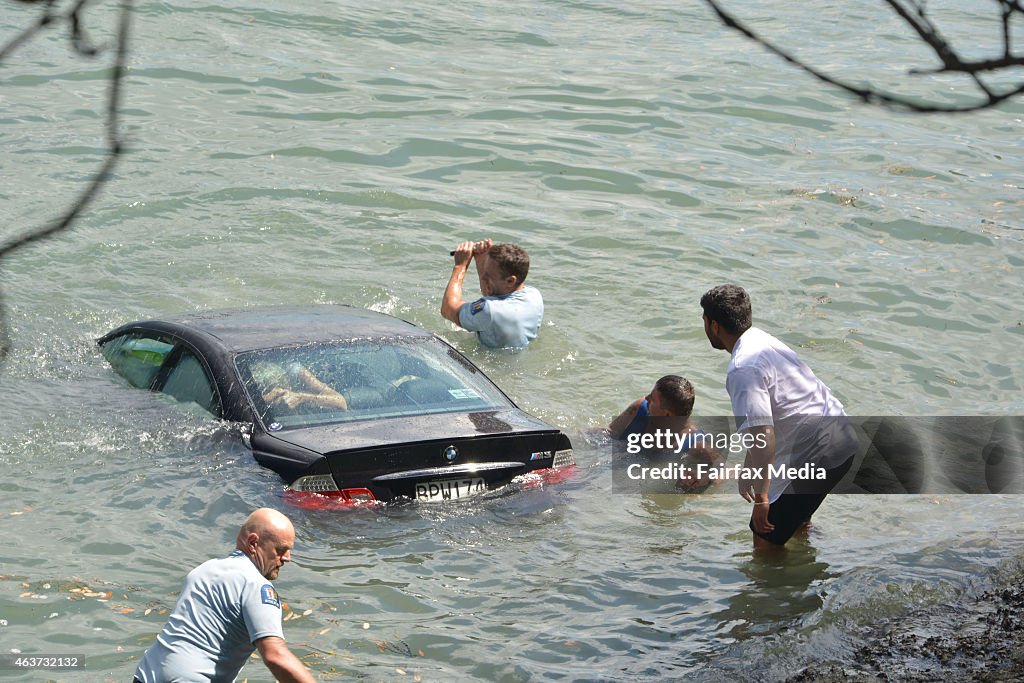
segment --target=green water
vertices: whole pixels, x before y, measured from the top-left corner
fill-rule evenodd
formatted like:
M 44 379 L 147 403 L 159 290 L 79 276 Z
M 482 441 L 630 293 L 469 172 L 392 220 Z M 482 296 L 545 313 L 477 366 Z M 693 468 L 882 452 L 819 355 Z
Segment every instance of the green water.
M 850 654 L 859 628 L 885 615 L 945 600 L 1021 549 L 1021 501 L 1015 496 L 833 497 L 820 512 L 817 531 L 774 564 L 750 557 L 746 504 L 735 494 L 691 498 L 612 495 L 608 449 L 588 434 L 670 371 L 686 375 L 697 388 L 697 414 L 727 414 L 726 355 L 710 348 L 702 330 L 698 297 L 712 285 L 733 280 L 752 291 L 756 323 L 793 345 L 855 415 L 1015 415 L 1024 410 L 1021 286 L 1024 102 L 966 116 L 916 116 L 861 106 L 768 56 L 717 24 L 703 4 L 657 2 L 359 3 L 268 0 L 238 8 L 191 2 L 140 3 L 134 15 L 121 126 L 130 148 L 101 194 L 70 231 L 0 260 L 0 283 L 13 349 L 0 376 L 0 651 L 84 653 L 88 671 L 49 674 L 54 680 L 128 680 L 191 567 L 229 548 L 239 521 L 255 506 L 283 507 L 278 476 L 257 466 L 231 430 L 124 387 L 95 352 L 93 339 L 124 321 L 202 309 L 264 304 L 338 302 L 374 308 L 419 323 L 469 354 L 519 405 L 572 434 L 581 472 L 566 484 L 456 506 L 416 507 L 347 515 L 289 510 L 299 531 L 295 559 L 276 584 L 299 618 L 284 624 L 292 646 L 325 680 L 624 680 L 631 679 L 758 680 L 785 678 L 807 663 Z M 2 242 L 59 215 L 103 162 L 106 64 L 72 54 L 65 29 L 55 27 L 33 38 L 0 65 Z M 545 295 L 545 322 L 538 340 L 520 355 L 485 350 L 438 315 L 455 243 L 488 236 L 525 245 L 533 260 L 529 281 Z M 903 70 L 918 56 L 881 6 L 770 2 L 757 7 L 757 24 L 841 73 L 952 102 L 964 97 L 962 82 L 905 78 Z M 976 44 L 988 37 L 980 1 L 939 8 Z M 0 42 L 31 22 L 36 8 L 0 3 Z M 113 40 L 114 4 L 88 10 L 89 36 L 102 46 Z M 255 661 L 242 677 L 271 680 Z M 0 677 L 29 681 L 41 675 L 2 671 Z

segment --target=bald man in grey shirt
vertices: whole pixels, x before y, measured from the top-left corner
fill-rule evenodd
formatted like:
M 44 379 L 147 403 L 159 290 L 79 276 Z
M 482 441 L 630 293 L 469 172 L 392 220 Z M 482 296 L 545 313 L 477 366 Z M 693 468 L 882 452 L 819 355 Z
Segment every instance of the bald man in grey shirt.
M 154 644 L 145 653 L 135 673 L 137 683 L 160 683 L 210 681 L 234 681 L 249 656 L 257 649 L 265 664 L 280 683 L 313 683 L 313 676 L 285 644 L 282 627 L 281 602 L 271 581 L 276 578 L 285 562 L 289 561 L 294 541 L 294 530 L 286 515 L 264 507 L 252 513 L 241 527 L 236 542 L 236 550 L 226 557 L 207 561 L 189 573 L 174 610 Z

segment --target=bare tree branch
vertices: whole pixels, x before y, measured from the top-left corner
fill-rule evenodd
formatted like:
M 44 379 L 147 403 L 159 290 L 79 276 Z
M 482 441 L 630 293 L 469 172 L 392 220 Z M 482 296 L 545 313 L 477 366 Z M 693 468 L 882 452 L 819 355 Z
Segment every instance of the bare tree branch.
M 69 14 L 68 19 L 71 25 L 71 37 L 73 45 L 77 53 L 87 56 L 93 56 L 98 54 L 99 50 L 89 44 L 86 38 L 83 23 L 81 17 L 85 7 L 91 0 L 79 0 Z
M 106 158 L 92 180 L 64 214 L 49 224 L 38 227 L 0 244 L 0 261 L 21 247 L 44 239 L 69 228 L 74 221 L 95 198 L 108 180 L 125 148 L 119 127 L 123 77 L 126 71 L 132 4 L 132 0 L 121 0 L 114 62 L 111 68 L 106 107 L 106 123 L 107 153 Z M 81 14 L 90 0 L 79 0 L 65 15 L 53 15 L 52 10 L 56 0 L 18 0 L 25 3 L 45 5 L 43 12 L 35 24 L 17 36 L 0 51 L 0 62 L 41 30 L 62 20 L 69 22 L 71 42 L 76 52 L 84 56 L 95 56 L 99 51 L 86 44 Z M 6 317 L 6 308 L 0 295 L 0 366 L 6 360 L 11 348 Z
M 996 90 L 982 79 L 982 75 L 1002 73 L 1009 69 L 1024 66 L 1024 54 L 1014 52 L 1012 41 L 1012 22 L 1016 19 L 1024 21 L 1024 2 L 1020 0 L 994 0 L 1000 14 L 1002 54 L 994 59 L 965 60 L 942 35 L 938 28 L 928 16 L 924 3 L 919 0 L 882 0 L 937 57 L 940 65 L 936 67 L 911 69 L 910 75 L 932 75 L 940 73 L 959 73 L 970 77 L 981 95 L 977 101 L 963 105 L 952 105 L 921 102 L 896 94 L 886 93 L 869 86 L 859 86 L 816 68 L 758 34 L 723 8 L 718 0 L 705 0 L 722 23 L 824 83 L 847 92 L 868 104 L 921 113 L 954 113 L 969 112 L 993 107 L 1024 92 L 1024 81 Z M 110 177 L 125 148 L 119 129 L 119 115 L 129 36 L 132 0 L 121 0 L 121 6 L 115 58 L 111 71 L 106 120 L 107 156 L 91 182 L 61 217 L 0 245 L 0 261 L 19 248 L 66 230 L 93 200 Z M 15 0 L 23 4 L 41 5 L 43 9 L 37 20 L 0 49 L 0 63 L 45 28 L 65 21 L 69 26 L 69 36 L 74 52 L 92 58 L 102 52 L 87 39 L 83 18 L 84 10 L 94 0 L 77 0 L 65 14 L 54 13 L 57 0 Z M 11 350 L 6 321 L 6 308 L 0 293 L 0 366 Z
M 57 0 L 44 0 L 45 4 L 44 10 L 35 24 L 31 26 L 14 38 L 0 50 L 0 62 L 2 62 L 6 57 L 43 28 L 49 25 L 53 22 L 56 17 L 51 10 Z M 37 4 L 36 0 L 18 0 L 27 4 Z
M 931 75 L 941 73 L 960 73 L 971 79 L 980 95 L 975 101 L 960 105 L 951 105 L 917 100 L 897 94 L 888 93 L 869 86 L 861 86 L 824 72 L 801 59 L 754 31 L 745 23 L 724 9 L 719 0 L 705 0 L 723 24 L 762 46 L 791 64 L 829 85 L 844 90 L 866 103 L 895 109 L 921 113 L 959 113 L 976 111 L 993 107 L 1024 92 L 1024 80 L 997 90 L 983 79 L 983 75 L 1005 72 L 1016 67 L 1024 66 L 1024 54 L 1014 52 L 1011 37 L 1013 19 L 1024 21 L 1024 5 L 1021 0 L 993 0 L 1000 15 L 1002 53 L 1000 57 L 975 60 L 965 59 L 941 33 L 938 27 L 929 17 L 924 3 L 917 0 L 882 0 L 937 57 L 940 65 L 936 67 L 910 69 L 909 75 Z

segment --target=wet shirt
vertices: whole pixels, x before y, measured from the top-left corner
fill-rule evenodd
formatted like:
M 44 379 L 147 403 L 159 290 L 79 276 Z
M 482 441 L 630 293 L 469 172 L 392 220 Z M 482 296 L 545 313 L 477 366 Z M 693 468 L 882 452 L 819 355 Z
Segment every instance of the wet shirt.
M 524 347 L 537 336 L 543 316 L 544 307 L 540 292 L 532 287 L 526 286 L 502 296 L 486 296 L 470 303 L 463 304 L 459 311 L 459 324 L 465 329 L 477 332 L 479 340 L 483 345 L 494 348 L 515 347 Z
M 809 463 L 828 469 L 839 465 L 856 452 L 858 442 L 841 403 L 788 346 L 773 336 L 754 326 L 741 335 L 733 349 L 726 381 L 738 432 L 746 431 L 756 426 L 773 426 L 776 440 L 775 465 L 799 466 Z M 771 481 L 768 498 L 773 501 L 788 487 L 789 480 L 778 476 Z
M 229 557 L 207 561 L 189 573 L 174 610 L 156 641 L 145 653 L 135 674 L 136 678 L 144 683 L 163 683 L 209 681 L 233 681 L 255 648 L 253 641 L 270 636 L 283 637 L 280 600 L 272 584 L 259 571 L 247 555 L 236 549 Z

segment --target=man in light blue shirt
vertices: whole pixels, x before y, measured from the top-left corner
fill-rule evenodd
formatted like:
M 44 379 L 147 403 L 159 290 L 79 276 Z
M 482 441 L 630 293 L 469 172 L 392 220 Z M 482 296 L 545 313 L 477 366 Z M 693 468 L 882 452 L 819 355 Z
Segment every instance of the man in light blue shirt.
M 529 258 L 525 250 L 515 244 L 494 244 L 490 238 L 477 242 L 465 241 L 452 252 L 455 261 L 451 276 L 443 296 L 441 311 L 443 317 L 467 330 L 476 332 L 481 343 L 490 348 L 525 347 L 537 336 L 543 316 L 543 300 L 538 290 L 524 284 L 529 268 Z M 471 261 L 475 259 L 483 297 L 468 303 L 463 301 L 462 285 Z
M 262 508 L 252 513 L 242 526 L 236 540 L 236 550 L 227 557 L 207 561 L 189 573 L 174 610 L 156 641 L 145 653 L 134 675 L 136 683 L 212 682 L 233 681 L 251 654 L 256 650 L 279 683 L 315 683 L 311 673 L 288 648 L 283 637 L 280 599 L 271 581 L 277 577 L 294 544 L 294 529 L 287 517 L 276 510 Z

